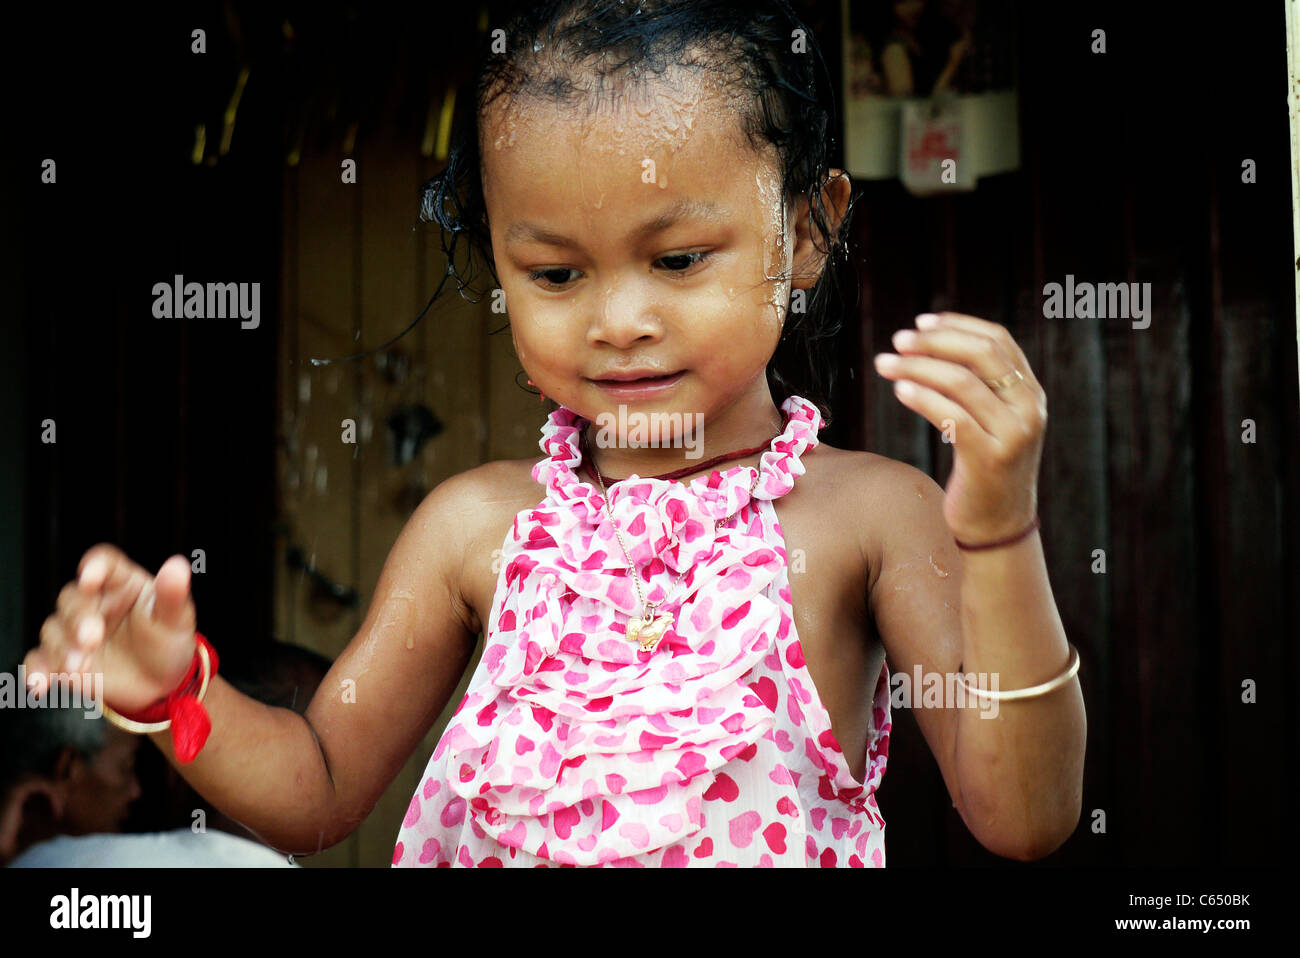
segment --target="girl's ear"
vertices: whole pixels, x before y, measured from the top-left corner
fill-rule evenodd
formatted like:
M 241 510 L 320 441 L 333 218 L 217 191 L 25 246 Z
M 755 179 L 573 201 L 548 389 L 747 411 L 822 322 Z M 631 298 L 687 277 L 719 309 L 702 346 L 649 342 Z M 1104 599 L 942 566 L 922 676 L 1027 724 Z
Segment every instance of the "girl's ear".
M 792 289 L 811 289 L 819 279 L 825 264 L 826 252 L 818 248 L 814 239 L 819 243 L 823 242 L 820 232 L 812 223 L 810 202 L 807 196 L 799 196 L 795 210 Z M 831 236 L 837 233 L 846 212 L 851 194 L 851 182 L 847 173 L 838 169 L 831 169 L 822 190 L 821 199 Z

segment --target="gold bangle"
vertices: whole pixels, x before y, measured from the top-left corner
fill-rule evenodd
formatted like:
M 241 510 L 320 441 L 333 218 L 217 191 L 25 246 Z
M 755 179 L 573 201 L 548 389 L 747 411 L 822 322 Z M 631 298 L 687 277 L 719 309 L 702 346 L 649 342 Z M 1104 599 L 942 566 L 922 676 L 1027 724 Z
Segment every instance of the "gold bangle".
M 171 720 L 151 723 L 143 723 L 125 717 L 104 703 L 102 709 L 104 717 L 111 723 L 125 731 L 136 734 L 147 734 L 164 731 L 170 728 Z M 201 704 L 205 696 L 209 684 L 210 674 L 210 660 L 207 650 L 202 643 L 196 643 L 201 662 L 203 673 L 201 684 L 196 698 Z
M 1080 660 L 1077 650 L 1072 643 L 1068 643 L 1071 654 L 1070 661 L 1062 673 L 1049 681 L 1030 687 L 1018 690 L 998 691 L 970 688 L 965 681 L 964 674 L 959 668 L 956 679 L 968 693 L 977 697 L 1002 701 L 1011 700 L 1021 700 L 1045 695 L 1066 683 L 1078 672 Z

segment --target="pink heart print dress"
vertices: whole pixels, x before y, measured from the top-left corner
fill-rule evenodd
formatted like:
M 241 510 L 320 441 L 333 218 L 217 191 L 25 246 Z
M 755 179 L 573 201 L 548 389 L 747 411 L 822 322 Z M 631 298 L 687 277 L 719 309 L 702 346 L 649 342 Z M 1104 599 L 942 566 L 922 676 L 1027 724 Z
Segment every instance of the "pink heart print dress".
M 547 491 L 542 502 L 517 514 L 505 540 L 482 658 L 425 771 L 397 837 L 392 866 L 884 867 L 884 823 L 874 795 L 885 771 L 891 723 L 887 664 L 877 678 L 866 750 L 866 782 L 854 780 L 805 663 L 792 614 L 786 551 L 774 504 L 806 470 L 799 456 L 816 445 L 823 422 L 815 405 L 795 395 L 782 404 L 787 426 L 761 458 L 751 499 L 755 467 L 739 465 L 684 483 L 634 476 L 609 485 L 609 504 L 649 601 L 675 620 L 651 652 L 624 634 L 643 610 L 598 485 L 579 479 L 581 417 L 562 406 L 542 426 L 541 449 L 548 454 L 531 472 Z

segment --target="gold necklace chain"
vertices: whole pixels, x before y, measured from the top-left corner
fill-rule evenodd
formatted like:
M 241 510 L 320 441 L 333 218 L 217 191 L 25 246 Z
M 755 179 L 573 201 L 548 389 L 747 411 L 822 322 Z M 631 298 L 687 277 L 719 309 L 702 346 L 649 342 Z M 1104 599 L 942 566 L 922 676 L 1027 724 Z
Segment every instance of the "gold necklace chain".
M 613 515 L 608 492 L 592 456 L 592 466 L 602 490 L 608 515 L 628 564 L 628 569 L 643 608 L 641 620 L 630 620 L 627 629 L 627 638 L 631 641 L 640 641 L 642 651 L 654 651 L 667 628 L 673 624 L 673 616 L 666 614 L 654 615 L 656 609 L 667 603 L 667 598 L 681 581 L 687 570 L 683 569 L 660 602 L 647 604 L 641 589 L 638 576 Z M 714 520 L 714 534 L 722 523 L 728 521 L 744 509 L 743 505 L 727 517 Z M 749 489 L 750 500 L 761 473 L 761 459 L 759 466 L 754 468 L 756 473 Z

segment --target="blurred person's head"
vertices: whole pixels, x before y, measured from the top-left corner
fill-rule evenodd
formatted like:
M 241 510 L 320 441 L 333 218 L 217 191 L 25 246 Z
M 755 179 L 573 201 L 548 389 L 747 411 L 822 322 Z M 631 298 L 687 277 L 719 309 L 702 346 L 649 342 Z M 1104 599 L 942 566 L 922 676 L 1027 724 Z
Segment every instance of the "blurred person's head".
M 139 737 L 117 729 L 99 716 L 89 715 L 83 708 L 45 706 L 0 708 L 0 863 L 5 863 L 32 845 L 62 835 L 80 835 L 121 831 L 130 807 L 142 792 L 134 770 Z

